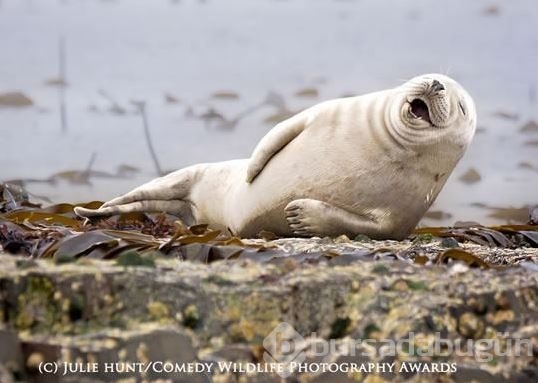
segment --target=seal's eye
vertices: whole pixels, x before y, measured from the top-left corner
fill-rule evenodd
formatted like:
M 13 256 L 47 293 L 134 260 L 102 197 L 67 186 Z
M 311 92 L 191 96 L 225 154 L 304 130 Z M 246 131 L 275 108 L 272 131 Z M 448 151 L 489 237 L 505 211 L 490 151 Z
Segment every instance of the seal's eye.
M 429 111 L 428 107 L 426 103 L 420 99 L 415 99 L 410 103 L 411 109 L 411 111 L 416 118 L 419 118 L 424 120 L 430 123 L 431 125 L 431 120 L 429 115 Z
M 458 101 L 458 104 L 460 109 L 464 116 L 466 116 L 466 112 L 464 107 L 461 101 Z

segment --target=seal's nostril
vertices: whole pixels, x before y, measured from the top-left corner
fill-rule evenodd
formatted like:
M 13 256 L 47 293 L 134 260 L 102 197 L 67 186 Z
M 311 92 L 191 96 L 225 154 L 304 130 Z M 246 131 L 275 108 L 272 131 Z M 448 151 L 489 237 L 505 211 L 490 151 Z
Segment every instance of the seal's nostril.
M 439 81 L 435 80 L 433 80 L 432 85 L 431 87 L 434 91 L 439 92 L 446 89 L 445 88 Z

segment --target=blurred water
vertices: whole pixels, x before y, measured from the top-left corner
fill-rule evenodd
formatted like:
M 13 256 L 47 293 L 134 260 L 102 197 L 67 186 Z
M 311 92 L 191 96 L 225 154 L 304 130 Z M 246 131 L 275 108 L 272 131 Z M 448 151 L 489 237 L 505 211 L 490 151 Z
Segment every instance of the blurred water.
M 433 2 L 426 0 L 359 1 L 291 0 L 170 1 L 122 0 L 0 0 L 0 93 L 20 89 L 36 103 L 29 108 L 0 108 L 0 180 L 48 177 L 63 170 L 84 170 L 93 153 L 97 153 L 91 169 L 113 173 L 121 163 L 139 168 L 141 172 L 124 179 L 92 178 L 90 185 L 28 183 L 28 190 L 58 201 L 106 200 L 156 176 L 144 137 L 141 120 L 130 100 L 145 100 L 153 139 L 163 168 L 171 170 L 195 163 L 247 157 L 259 139 L 273 126 L 263 121 L 276 110 L 268 105 L 242 118 L 233 129 L 222 129 L 193 116 L 213 109 L 230 119 L 265 99 L 269 91 L 282 95 L 289 110 L 299 110 L 322 100 L 392 87 L 415 75 L 428 72 L 447 73 L 462 83 L 474 97 L 478 109 L 480 131 L 432 209 L 452 213 L 443 223 L 464 219 L 491 223 L 497 220 L 487 216 L 488 210 L 470 206 L 476 202 L 502 207 L 538 203 L 538 146 L 527 143 L 538 139 L 538 134 L 519 132 L 522 125 L 530 119 L 538 120 L 535 91 L 538 81 L 538 9 L 534 0 Z M 67 132 L 61 131 L 58 87 L 47 85 L 46 81 L 59 75 L 58 45 L 61 38 L 65 41 L 67 87 L 65 93 Z M 473 166 L 483 179 L 468 185 L 457 179 Z M 221 90 L 237 92 L 239 99 L 216 99 L 210 95 Z M 317 89 L 319 97 L 300 98 L 294 94 L 305 87 Z M 181 99 L 179 103 L 166 103 L 165 93 Z M 498 110 L 517 115 L 513 118 L 498 117 Z

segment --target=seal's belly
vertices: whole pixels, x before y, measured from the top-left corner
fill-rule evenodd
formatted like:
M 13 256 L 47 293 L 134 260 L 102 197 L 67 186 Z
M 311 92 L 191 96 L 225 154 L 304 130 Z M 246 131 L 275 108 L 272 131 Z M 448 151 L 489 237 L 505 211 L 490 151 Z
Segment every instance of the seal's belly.
M 348 139 L 343 135 L 326 138 L 311 133 L 298 137 L 272 158 L 252 184 L 244 184 L 237 203 L 244 211 L 243 218 L 236 229 L 244 236 L 256 235 L 260 230 L 268 230 L 280 235 L 291 235 L 285 216 L 284 209 L 287 204 L 295 199 L 308 198 L 324 201 L 359 215 L 367 215 L 374 210 L 386 211 L 407 225 L 416 225 L 429 206 L 423 202 L 428 191 L 416 186 L 425 184 L 423 178 L 427 173 L 414 168 L 413 161 L 409 158 L 403 158 L 399 161 L 391 160 L 379 151 L 373 151 Z M 373 153 L 378 153 L 379 158 L 372 158 Z

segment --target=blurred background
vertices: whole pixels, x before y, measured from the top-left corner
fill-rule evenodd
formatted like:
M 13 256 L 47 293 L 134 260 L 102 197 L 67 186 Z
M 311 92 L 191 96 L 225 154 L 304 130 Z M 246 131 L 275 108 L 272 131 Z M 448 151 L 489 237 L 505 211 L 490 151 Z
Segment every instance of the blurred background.
M 538 110 L 537 106 L 538 66 L 538 8 L 535 0 L 499 1 L 347 0 L 0 0 L 0 181 L 22 182 L 34 199 L 46 203 L 107 200 L 157 176 L 159 170 L 165 172 L 196 163 L 248 157 L 260 138 L 275 124 L 302 109 L 327 99 L 360 94 L 395 86 L 416 75 L 431 72 L 446 73 L 462 83 L 475 99 L 479 116 L 476 138 L 422 224 L 434 225 L 451 224 L 459 220 L 472 220 L 487 224 L 526 221 L 529 205 L 538 203 Z M 150 140 L 154 148 L 158 164 L 150 153 Z

